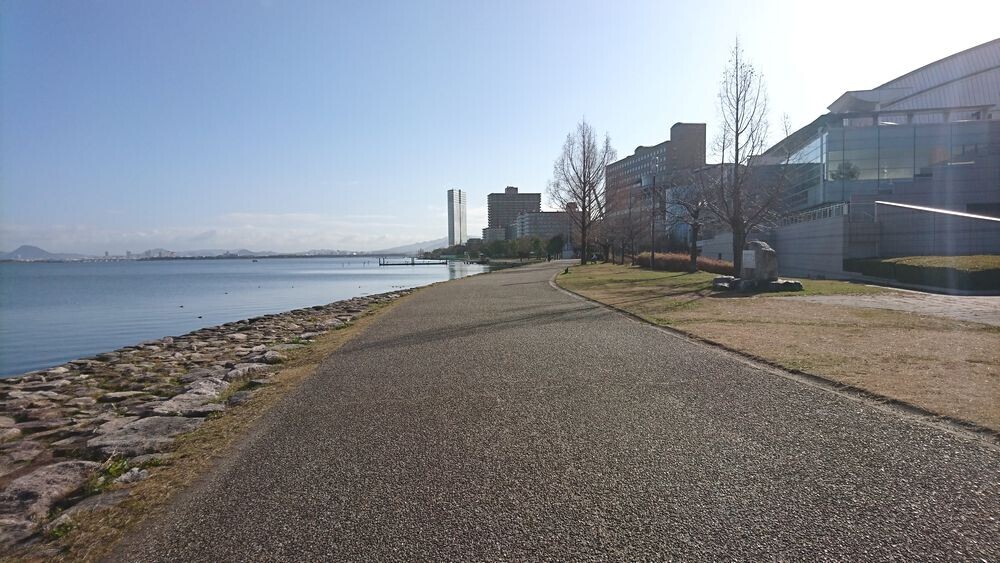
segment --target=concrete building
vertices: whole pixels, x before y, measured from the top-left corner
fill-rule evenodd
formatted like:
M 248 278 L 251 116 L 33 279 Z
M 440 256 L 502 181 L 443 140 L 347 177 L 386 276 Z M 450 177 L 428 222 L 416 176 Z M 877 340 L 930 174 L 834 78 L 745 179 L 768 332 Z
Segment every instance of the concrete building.
M 520 214 L 512 225 L 513 229 L 513 239 L 524 238 L 536 238 L 547 240 L 559 235 L 563 236 L 563 241 L 570 241 L 572 232 L 572 220 L 566 211 L 555 211 L 553 212 L 530 212 Z
M 851 277 L 843 268 L 844 259 L 944 254 L 1000 253 L 1000 221 L 990 219 L 1000 217 L 1000 40 L 994 40 L 928 64 L 873 89 L 846 92 L 831 104 L 828 112 L 783 140 L 762 155 L 763 166 L 782 167 L 785 180 L 783 219 L 773 228 L 753 235 L 771 243 L 778 255 L 780 273 L 793 276 Z M 703 255 L 732 259 L 731 236 L 725 233 L 701 243 Z
M 505 229 L 513 223 L 521 213 L 541 211 L 541 193 L 519 193 L 517 187 L 508 186 L 503 193 L 492 193 L 488 195 L 488 229 Z M 484 229 L 484 240 L 488 237 Z
M 448 189 L 447 194 L 448 224 L 448 241 L 450 246 L 465 244 L 467 239 L 466 220 L 466 193 L 459 189 Z
M 482 239 L 483 243 L 488 243 L 500 240 L 506 240 L 506 235 L 507 231 L 506 227 L 487 227 L 482 230 Z
M 670 139 L 649 147 L 641 146 L 636 148 L 634 154 L 606 166 L 606 192 L 607 212 L 612 215 L 625 212 L 638 201 L 649 206 L 649 197 L 636 196 L 646 188 L 647 190 L 652 186 L 662 186 L 667 183 L 671 174 L 677 170 L 697 168 L 704 166 L 706 157 L 706 125 L 702 123 L 675 123 L 670 129 Z

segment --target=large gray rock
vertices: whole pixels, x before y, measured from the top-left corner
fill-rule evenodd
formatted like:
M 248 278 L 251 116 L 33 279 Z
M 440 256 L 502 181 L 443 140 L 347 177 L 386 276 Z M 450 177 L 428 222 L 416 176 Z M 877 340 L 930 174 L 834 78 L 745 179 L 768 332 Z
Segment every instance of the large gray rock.
M 37 528 L 37 524 L 25 518 L 14 516 L 0 516 L 0 548 L 9 547 L 32 536 Z
M 252 376 L 266 374 L 270 369 L 269 365 L 261 363 L 242 363 L 240 364 L 236 364 L 234 368 L 227 373 L 225 377 L 226 381 L 232 381 L 250 378 Z
M 99 468 L 100 464 L 95 462 L 74 460 L 57 463 L 42 467 L 11 482 L 0 495 L 0 515 L 17 518 L 25 518 L 39 523 L 46 517 L 54 504 L 82 488 L 87 481 Z
M 178 380 L 183 383 L 190 383 L 199 379 L 214 377 L 221 378 L 226 375 L 226 370 L 222 370 L 205 368 L 196 368 L 178 377 Z
M 22 440 L 4 446 L 0 453 L 0 476 L 8 475 L 28 463 L 32 462 L 46 451 L 46 446 L 42 443 L 30 440 Z
M 119 391 L 117 392 L 112 392 L 106 393 L 98 398 L 98 401 L 103 402 L 117 402 L 132 398 L 147 396 L 149 393 L 142 391 Z
M 70 507 L 60 514 L 60 516 L 44 526 L 46 530 L 52 530 L 64 525 L 68 525 L 90 513 L 116 506 L 127 499 L 130 493 L 129 489 L 120 489 L 118 490 L 110 491 L 97 495 L 89 497 Z
M 206 405 L 211 401 L 218 398 L 222 391 L 230 385 L 227 381 L 213 377 L 193 381 L 186 387 L 186 392 L 168 399 L 152 409 L 155 414 L 185 416 L 204 416 L 212 412 L 223 410 L 222 405 Z
M 271 350 L 264 353 L 262 358 L 264 363 L 269 364 L 276 364 L 281 363 L 287 360 L 285 356 L 276 351 Z
M 161 451 L 169 447 L 173 440 L 177 435 L 191 431 L 200 425 L 204 419 L 167 416 L 154 416 L 136 420 L 121 427 L 88 440 L 87 444 L 88 448 L 99 450 L 106 455 L 136 456 Z
M 755 282 L 764 281 L 774 281 L 778 279 L 777 270 L 777 260 L 775 251 L 767 243 L 757 240 L 747 242 L 743 255 L 741 278 L 745 280 L 751 280 Z

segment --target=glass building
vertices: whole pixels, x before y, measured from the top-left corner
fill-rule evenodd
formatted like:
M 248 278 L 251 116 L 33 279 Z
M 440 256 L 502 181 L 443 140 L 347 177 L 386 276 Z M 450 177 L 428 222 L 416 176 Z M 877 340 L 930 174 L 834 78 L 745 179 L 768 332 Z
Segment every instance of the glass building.
M 871 200 L 875 196 L 884 199 L 978 213 L 997 212 L 1000 201 L 996 179 L 997 162 L 1000 157 L 1000 120 L 968 121 L 914 124 L 910 123 L 884 122 L 865 126 L 852 125 L 853 118 L 830 119 L 817 126 L 815 132 L 789 153 L 787 169 L 785 205 L 788 212 L 803 211 L 837 202 L 859 202 Z M 967 174 L 973 172 L 982 180 L 979 186 L 955 183 L 949 168 L 968 167 Z
M 840 202 L 868 202 L 877 198 L 976 213 L 1000 213 L 1000 40 L 995 40 L 922 67 L 872 90 L 846 92 L 829 107 L 830 111 L 771 148 L 764 156 L 771 165 L 781 161 L 785 167 L 785 210 L 792 213 Z
M 779 222 L 757 230 L 752 236 L 769 242 L 778 252 L 779 271 L 782 275 L 852 277 L 843 269 L 845 259 L 927 255 L 1000 254 L 1000 39 L 943 58 L 872 89 L 845 92 L 828 107 L 829 111 L 776 144 L 755 160 L 754 182 L 771 186 L 780 181 L 782 203 Z M 698 242 L 704 255 L 732 260 L 732 235 L 724 232 Z

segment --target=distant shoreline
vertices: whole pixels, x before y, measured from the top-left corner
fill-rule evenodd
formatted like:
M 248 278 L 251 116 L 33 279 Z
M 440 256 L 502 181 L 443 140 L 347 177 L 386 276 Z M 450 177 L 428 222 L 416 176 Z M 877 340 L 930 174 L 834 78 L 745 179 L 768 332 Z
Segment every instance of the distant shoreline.
M 202 260 L 252 260 L 275 259 L 310 258 L 368 258 L 391 257 L 404 257 L 409 255 L 401 253 L 394 254 L 313 254 L 309 255 L 287 254 L 239 256 L 229 256 L 221 255 L 215 256 L 177 257 L 110 258 L 58 259 L 19 260 L 7 259 L 0 259 L 0 263 L 59 263 L 132 262 L 167 261 Z

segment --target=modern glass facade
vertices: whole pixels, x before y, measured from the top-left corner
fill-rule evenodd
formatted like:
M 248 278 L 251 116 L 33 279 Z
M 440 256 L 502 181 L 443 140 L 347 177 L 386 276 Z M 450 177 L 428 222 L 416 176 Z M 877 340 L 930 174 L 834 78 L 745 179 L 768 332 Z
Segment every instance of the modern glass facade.
M 860 119 L 838 117 L 818 126 L 817 132 L 792 150 L 786 175 L 786 211 L 795 212 L 837 202 L 846 202 L 863 195 L 880 196 L 905 195 L 915 183 L 923 179 L 932 182 L 936 170 L 941 173 L 942 167 L 995 164 L 1000 155 L 1000 121 L 962 121 L 947 123 L 905 123 L 906 116 L 901 117 L 902 124 L 881 115 L 877 126 L 870 117 L 867 125 Z

